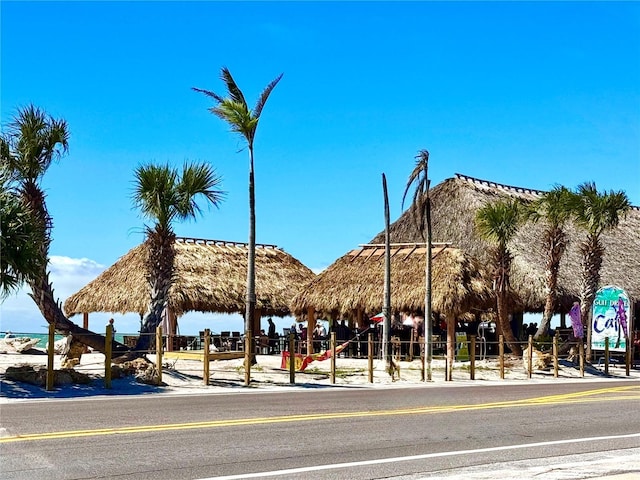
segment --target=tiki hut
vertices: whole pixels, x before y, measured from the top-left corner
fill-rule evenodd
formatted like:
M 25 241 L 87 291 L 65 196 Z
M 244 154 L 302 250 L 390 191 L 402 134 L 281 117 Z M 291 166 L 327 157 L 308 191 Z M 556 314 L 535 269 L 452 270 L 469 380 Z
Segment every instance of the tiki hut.
M 433 242 L 447 241 L 486 264 L 488 260 L 488 244 L 479 237 L 474 221 L 477 210 L 487 203 L 501 198 L 514 197 L 528 202 L 538 198 L 545 192 L 495 183 L 458 174 L 453 178 L 449 178 L 431 189 Z M 618 228 L 603 235 L 602 241 L 606 249 L 601 272 L 601 285 L 616 285 L 626 290 L 635 303 L 640 300 L 640 208 L 634 206 L 621 221 Z M 512 269 L 511 284 L 521 310 L 525 312 L 540 312 L 544 310 L 545 296 L 545 284 L 544 259 L 541 243 L 543 224 L 526 223 L 519 231 L 510 247 L 514 256 Z M 570 224 L 567 230 L 570 242 L 563 259 L 559 275 L 559 313 L 567 312 L 573 302 L 579 295 L 579 285 L 581 274 L 581 258 L 578 245 L 585 235 Z M 424 241 L 415 225 L 411 210 L 406 210 L 390 228 L 391 242 L 409 242 Z M 371 243 L 383 242 L 384 232 L 380 232 Z
M 185 238 L 177 238 L 175 246 L 175 280 L 169 292 L 168 308 L 171 332 L 175 336 L 176 318 L 189 311 L 244 314 L 245 306 L 248 245 L 243 243 Z M 150 295 L 146 275 L 145 262 L 148 252 L 144 243 L 131 250 L 95 279 L 65 301 L 64 309 L 68 316 L 83 313 L 86 319 L 89 312 L 131 313 L 136 312 L 142 315 L 147 311 Z M 256 245 L 256 324 L 259 332 L 259 316 L 289 316 L 289 304 L 298 288 L 312 280 L 316 275 L 299 261 L 281 249 L 271 245 Z
M 333 263 L 296 294 L 291 304 L 292 311 L 297 314 L 306 314 L 311 307 L 318 315 L 330 317 L 349 317 L 358 312 L 371 316 L 381 311 L 383 306 L 384 268 L 384 256 L 385 248 L 383 244 L 370 244 L 354 249 Z M 447 245 L 435 245 L 432 251 L 432 309 L 437 313 L 458 315 L 471 311 L 475 308 L 485 308 L 492 300 L 492 293 L 479 264 L 460 250 Z M 425 285 L 425 262 L 426 248 L 424 243 L 391 244 L 391 311 L 424 315 Z
M 361 319 L 371 317 L 383 309 L 385 250 L 384 244 L 369 244 L 353 250 L 336 261 L 296 294 L 291 304 L 291 310 L 298 315 L 308 315 L 308 335 L 315 322 L 316 315 L 321 317 Z M 445 244 L 434 245 L 432 252 L 432 310 L 446 319 L 452 333 L 455 318 L 467 313 L 484 310 L 493 304 L 493 296 L 482 268 L 475 260 L 458 249 Z M 424 242 L 396 244 L 391 245 L 391 313 L 403 313 L 424 317 L 425 301 L 425 264 L 426 246 Z

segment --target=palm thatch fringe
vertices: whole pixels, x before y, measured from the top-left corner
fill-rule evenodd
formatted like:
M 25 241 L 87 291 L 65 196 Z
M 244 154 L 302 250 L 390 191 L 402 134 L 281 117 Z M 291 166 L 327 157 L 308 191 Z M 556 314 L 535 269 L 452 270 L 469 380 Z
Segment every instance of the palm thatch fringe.
M 488 261 L 489 245 L 479 237 L 474 220 L 476 211 L 485 204 L 496 199 L 514 197 L 529 202 L 539 198 L 544 192 L 535 190 L 504 185 L 457 174 L 454 178 L 447 179 L 431 190 L 433 242 L 451 242 L 465 252 L 480 260 L 485 265 Z M 602 239 L 606 249 L 601 275 L 601 285 L 616 285 L 624 289 L 636 301 L 640 301 L 640 208 L 634 206 L 621 220 L 618 228 L 605 234 Z M 545 297 L 544 257 L 541 242 L 544 224 L 525 223 L 518 232 L 510 248 L 514 257 L 510 284 L 524 312 L 543 312 Z M 566 228 L 569 244 L 561 265 L 559 276 L 559 301 L 558 312 L 568 312 L 572 304 L 579 296 L 579 284 L 581 274 L 579 244 L 584 238 L 584 234 L 571 224 Z M 422 241 L 422 237 L 415 224 L 411 210 L 407 210 L 391 226 L 391 242 L 411 242 Z M 384 237 L 384 232 L 380 232 L 371 243 L 380 243 Z
M 228 313 L 245 313 L 247 257 L 247 244 L 243 243 L 183 238 L 176 239 L 175 276 L 169 295 L 168 307 L 177 316 L 190 311 Z M 69 316 L 80 313 L 101 312 L 122 313 L 137 312 L 144 315 L 149 303 L 149 290 L 144 266 L 147 253 L 145 245 L 141 244 L 131 250 L 94 280 L 66 300 L 64 310 Z M 311 281 L 315 276 L 312 271 L 295 258 L 273 245 L 256 245 L 256 284 L 257 306 L 265 316 L 289 316 L 289 304 L 299 287 Z
M 355 311 L 360 311 L 371 316 L 381 311 L 383 306 L 384 268 L 384 245 L 370 244 L 353 250 L 336 261 L 297 293 L 291 304 L 291 310 L 298 315 L 304 315 L 311 306 L 321 316 L 349 316 Z M 475 308 L 483 309 L 493 305 L 493 296 L 479 264 L 460 250 L 445 245 L 433 247 L 433 286 L 432 297 L 433 311 L 442 314 L 460 315 Z M 391 311 L 424 315 L 425 281 L 425 263 L 426 247 L 423 243 L 392 244 L 391 255 Z

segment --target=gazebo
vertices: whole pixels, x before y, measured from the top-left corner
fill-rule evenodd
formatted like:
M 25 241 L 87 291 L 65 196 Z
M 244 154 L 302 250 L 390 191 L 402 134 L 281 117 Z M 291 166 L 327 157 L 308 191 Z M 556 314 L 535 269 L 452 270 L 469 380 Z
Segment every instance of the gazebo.
M 177 238 L 175 245 L 175 271 L 173 284 L 170 289 L 166 313 L 169 326 L 168 335 L 176 335 L 178 318 L 188 311 L 244 314 L 245 308 L 248 245 L 244 243 L 190 238 Z M 150 295 L 146 277 L 145 260 L 148 253 L 144 243 L 132 249 L 96 278 L 65 301 L 64 310 L 67 315 L 83 314 L 85 327 L 88 328 L 88 315 L 92 312 L 129 313 L 136 312 L 142 315 L 147 311 Z M 289 305 L 298 288 L 314 279 L 315 273 L 276 245 L 256 245 L 256 313 L 251 330 L 260 332 L 260 317 L 265 316 L 283 317 L 290 314 Z

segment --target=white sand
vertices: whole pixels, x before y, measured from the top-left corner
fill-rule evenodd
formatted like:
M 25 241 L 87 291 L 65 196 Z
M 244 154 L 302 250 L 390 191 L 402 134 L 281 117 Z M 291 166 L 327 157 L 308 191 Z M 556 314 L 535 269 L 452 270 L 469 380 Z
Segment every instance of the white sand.
M 153 391 L 176 394 L 212 392 L 253 391 L 257 389 L 273 389 L 296 388 L 290 381 L 289 371 L 281 368 L 281 357 L 277 355 L 257 355 L 258 364 L 252 367 L 250 389 L 244 386 L 243 359 L 210 361 L 210 381 L 208 386 L 204 386 L 203 373 L 204 366 L 202 361 L 182 358 L 163 360 L 162 388 L 138 384 L 133 377 L 113 380 L 111 390 L 104 389 L 104 355 L 97 353 L 84 354 L 76 370 L 90 375 L 95 381 L 89 386 L 57 386 L 55 392 L 44 392 L 44 388 L 10 381 L 5 379 L 3 374 L 9 366 L 32 365 L 46 368 L 47 356 L 45 350 L 31 350 L 29 354 L 0 353 L 0 401 L 19 399 L 109 394 L 132 394 Z M 632 369 L 630 377 L 626 377 L 624 366 L 611 366 L 608 377 L 604 375 L 603 368 L 588 367 L 582 379 L 578 368 L 565 361 L 561 361 L 558 378 L 554 378 L 553 370 L 535 371 L 529 380 L 521 360 L 505 363 L 505 379 L 500 379 L 498 359 L 476 361 L 475 381 L 470 380 L 469 362 L 455 362 L 452 382 L 445 382 L 444 359 L 435 359 L 432 364 L 432 382 L 421 382 L 421 365 L 419 360 L 400 363 L 400 374 L 393 379 L 386 373 L 382 360 L 374 360 L 373 384 L 369 383 L 367 359 L 336 358 L 335 386 L 359 386 L 363 388 L 373 388 L 399 386 L 421 386 L 436 385 L 465 386 L 512 383 L 574 381 L 613 379 L 640 378 L 640 371 Z M 331 387 L 330 371 L 331 365 L 330 359 L 320 362 L 312 362 L 304 372 L 296 372 L 295 381 L 296 385 Z M 60 368 L 60 355 L 54 355 L 54 368 Z M 155 354 L 148 358 L 155 363 Z

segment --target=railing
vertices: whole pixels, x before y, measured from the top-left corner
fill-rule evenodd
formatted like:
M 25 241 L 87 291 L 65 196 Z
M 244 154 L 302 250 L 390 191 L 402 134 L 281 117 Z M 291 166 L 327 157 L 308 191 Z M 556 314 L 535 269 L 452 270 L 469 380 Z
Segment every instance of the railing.
M 582 378 L 585 367 L 584 344 L 576 343 L 562 354 L 560 339 L 558 335 L 539 345 L 530 336 L 526 342 L 519 341 L 518 345 L 524 352 L 522 357 L 512 356 L 502 336 L 494 342 L 472 336 L 465 340 L 456 342 L 453 353 L 454 363 L 447 356 L 446 341 L 438 338 L 433 343 L 433 361 L 439 368 L 434 369 L 437 375 L 443 370 L 445 380 L 466 379 L 474 380 L 479 369 L 498 371 L 500 379 L 508 379 L 511 371 L 526 372 L 529 379 L 539 371 L 558 379 L 560 362 L 564 368 L 578 369 Z M 172 336 L 164 336 L 160 328 L 150 339 L 151 348 L 134 354 L 154 354 L 160 383 L 163 369 L 174 370 L 178 359 L 185 358 L 197 361 L 184 363 L 179 372 L 202 376 L 205 385 L 210 385 L 210 360 L 244 357 L 243 344 L 237 350 L 215 351 L 211 348 L 218 336 L 206 331 L 202 339 L 202 349 L 190 350 L 188 342 L 181 350 L 166 350 L 167 339 L 172 340 Z M 368 359 L 366 372 L 369 382 L 374 382 L 373 359 L 383 360 L 382 345 L 371 333 L 343 343 L 338 342 L 333 332 L 327 340 L 318 340 L 318 350 L 330 352 L 330 373 L 331 383 L 335 383 L 336 364 L 347 358 Z M 402 369 L 422 371 L 421 379 L 425 381 L 425 347 L 424 338 L 407 342 L 393 336 L 391 343 L 391 369 L 387 372 L 394 377 L 401 377 Z M 277 353 L 284 357 L 302 359 L 308 356 L 303 343 L 291 336 L 287 338 L 279 337 L 277 343 L 260 343 L 265 337 L 257 337 L 251 344 L 256 354 Z M 607 340 L 605 351 L 596 353 L 596 359 L 591 368 L 598 368 L 606 375 L 611 375 L 610 368 L 612 364 L 625 368 L 625 372 L 628 377 L 631 368 L 635 368 L 633 342 L 626 340 L 627 349 L 624 353 L 610 354 Z M 49 335 L 47 389 L 53 389 L 54 347 L 54 331 L 52 326 Z M 105 388 L 111 388 L 112 359 L 111 344 L 107 341 L 104 363 Z M 289 383 L 295 383 L 295 371 L 290 362 L 282 370 L 283 377 L 290 373 Z M 85 368 L 95 370 L 96 365 L 76 365 L 78 372 Z M 112 327 L 107 326 L 106 339 L 112 339 Z M 239 369 L 236 365 L 229 368 L 229 372 Z M 129 340 L 133 345 L 137 338 Z M 272 348 L 277 348 L 280 352 L 273 352 Z

